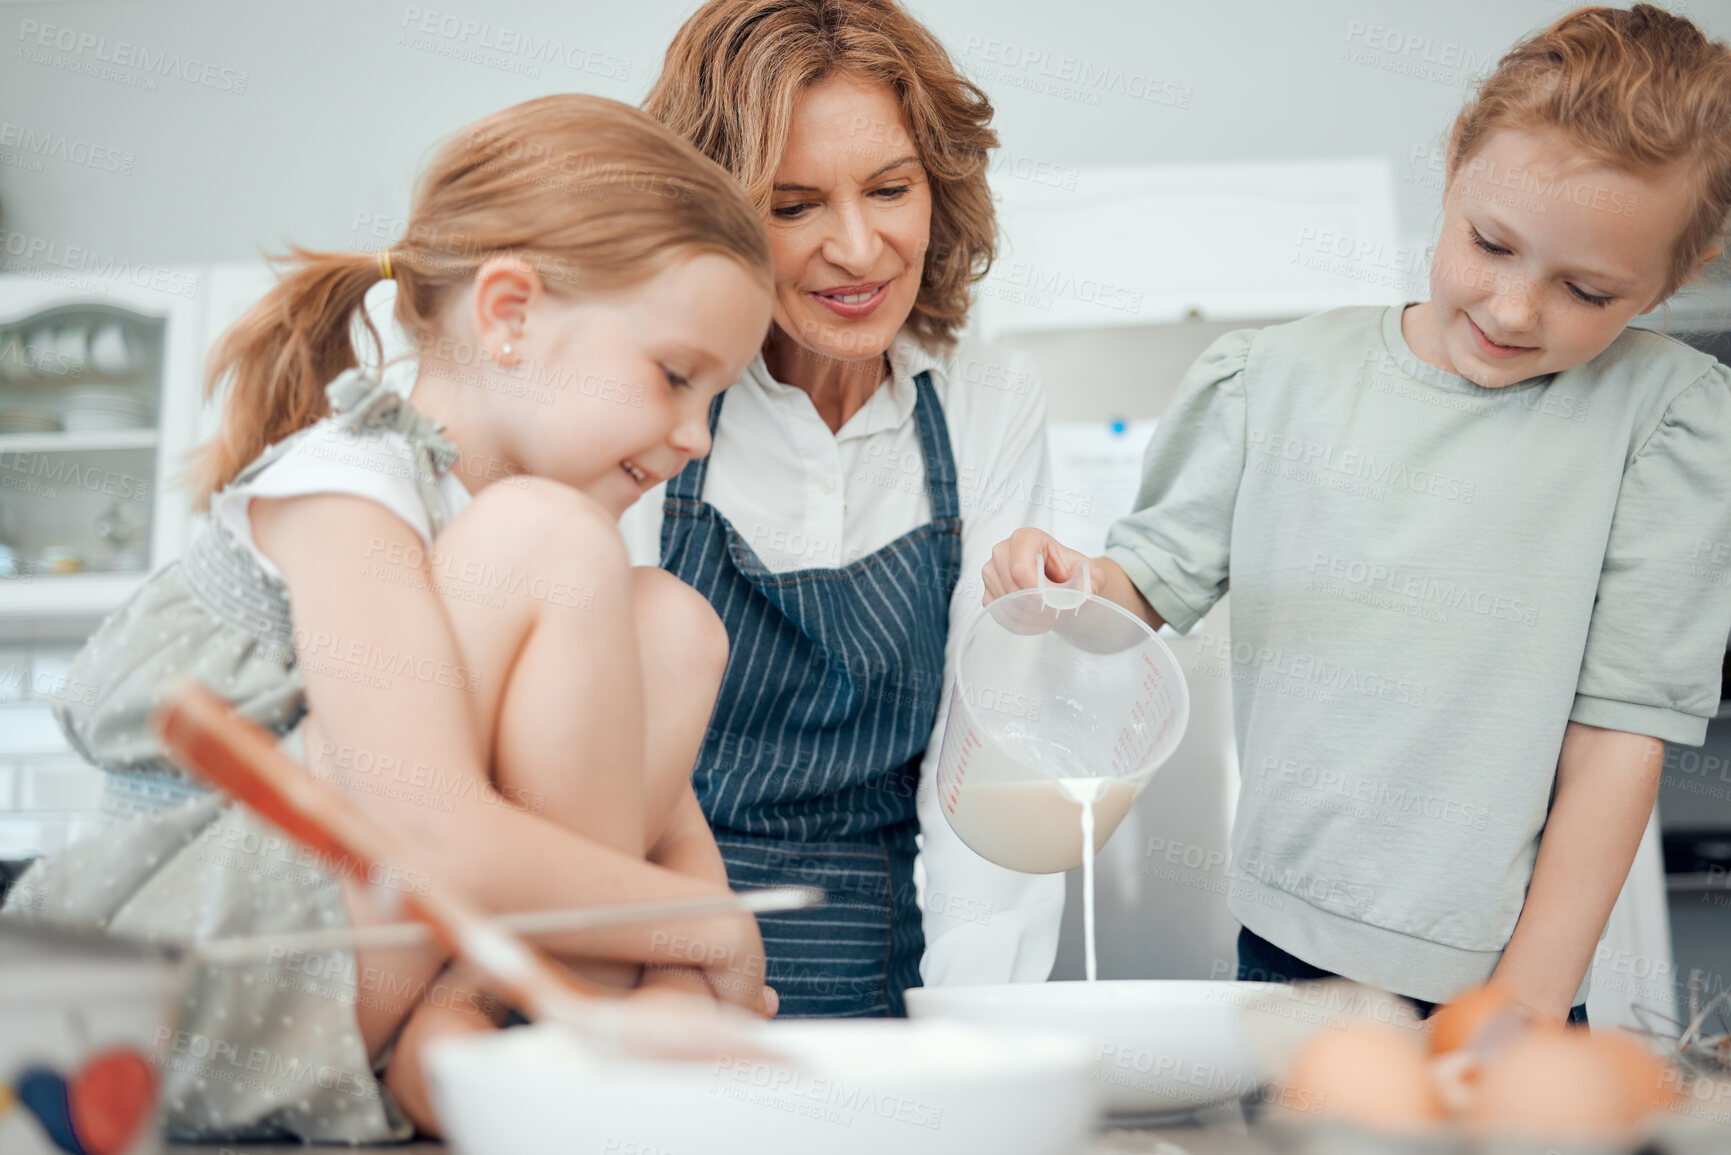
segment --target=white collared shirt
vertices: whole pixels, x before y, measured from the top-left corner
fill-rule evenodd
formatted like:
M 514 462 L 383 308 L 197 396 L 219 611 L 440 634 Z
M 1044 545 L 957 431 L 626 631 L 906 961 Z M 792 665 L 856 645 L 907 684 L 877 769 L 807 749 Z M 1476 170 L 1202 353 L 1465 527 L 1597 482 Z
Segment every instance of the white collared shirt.
M 926 370 L 946 419 L 957 472 L 963 531 L 961 573 L 951 601 L 944 676 L 947 697 L 961 640 L 981 610 L 981 572 L 994 546 L 1022 525 L 1051 529 L 1051 488 L 1043 390 L 1027 355 L 963 338 L 952 353 L 933 355 L 904 333 L 888 349 L 891 377 L 833 434 L 804 391 L 774 380 L 760 355 L 725 395 L 702 497 L 726 517 L 767 568 L 776 572 L 847 565 L 932 520 L 917 420 L 915 376 Z M 945 724 L 942 707 L 920 771 L 921 900 L 926 943 L 921 975 L 928 986 L 1046 980 L 1055 957 L 1064 898 L 1064 875 L 1026 875 L 995 866 L 962 844 L 940 812 L 933 784 Z M 664 487 L 656 487 L 626 513 L 620 524 L 635 564 L 658 564 Z

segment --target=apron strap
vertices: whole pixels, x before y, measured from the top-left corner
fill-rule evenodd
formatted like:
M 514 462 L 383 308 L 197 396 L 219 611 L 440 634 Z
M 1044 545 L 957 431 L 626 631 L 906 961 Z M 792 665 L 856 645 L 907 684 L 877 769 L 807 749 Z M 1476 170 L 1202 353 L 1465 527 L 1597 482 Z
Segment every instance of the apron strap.
M 915 377 L 917 396 L 915 411 L 927 473 L 927 488 L 934 521 L 956 521 L 961 519 L 956 470 L 945 416 L 931 384 L 929 371 L 923 371 Z

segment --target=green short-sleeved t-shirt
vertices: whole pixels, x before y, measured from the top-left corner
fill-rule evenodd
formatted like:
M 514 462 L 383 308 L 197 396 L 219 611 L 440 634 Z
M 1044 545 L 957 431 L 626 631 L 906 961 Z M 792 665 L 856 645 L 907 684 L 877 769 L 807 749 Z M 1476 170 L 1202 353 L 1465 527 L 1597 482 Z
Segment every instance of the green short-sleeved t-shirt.
M 1400 335 L 1401 307 L 1339 309 L 1287 325 L 1225 335 L 1197 361 L 1150 442 L 1136 511 L 1114 524 L 1106 550 L 1168 622 L 1186 631 L 1231 587 L 1231 637 L 1206 638 L 1190 676 L 1230 679 L 1243 780 L 1233 834 L 1232 911 L 1252 930 L 1316 966 L 1410 996 L 1439 1001 L 1489 977 L 1520 913 L 1569 720 L 1699 745 L 1717 705 L 1722 657 L 1731 623 L 1731 374 L 1711 358 L 1665 336 L 1631 328 L 1585 366 L 1493 390 L 1420 363 Z

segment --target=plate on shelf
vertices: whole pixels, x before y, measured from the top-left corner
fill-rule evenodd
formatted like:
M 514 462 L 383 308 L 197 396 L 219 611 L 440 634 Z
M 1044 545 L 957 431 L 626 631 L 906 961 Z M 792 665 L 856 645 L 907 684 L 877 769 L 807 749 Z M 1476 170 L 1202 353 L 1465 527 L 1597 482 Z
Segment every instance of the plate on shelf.
M 51 410 L 43 408 L 23 407 L 0 408 L 0 434 L 15 433 L 34 433 L 57 432 L 63 428 L 61 418 Z
M 74 432 L 88 432 L 146 428 L 154 423 L 150 404 L 135 391 L 126 388 L 107 386 L 85 386 L 68 390 L 61 407 L 64 429 Z

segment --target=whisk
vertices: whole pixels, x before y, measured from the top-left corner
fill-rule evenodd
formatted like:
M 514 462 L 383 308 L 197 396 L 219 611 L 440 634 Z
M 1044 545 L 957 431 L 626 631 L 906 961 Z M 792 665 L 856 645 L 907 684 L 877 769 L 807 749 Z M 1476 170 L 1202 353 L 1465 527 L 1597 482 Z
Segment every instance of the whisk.
M 1637 1032 L 1655 1040 L 1682 1070 L 1697 1078 L 1721 1078 L 1731 1074 L 1731 988 L 1722 989 L 1704 1001 L 1700 972 L 1691 972 L 1688 991 L 1688 1009 L 1683 1019 L 1678 1019 L 1639 1004 L 1632 1005 L 1631 1010 L 1643 1026 Z M 1708 1031 L 1709 1019 L 1720 1028 L 1715 1032 Z

